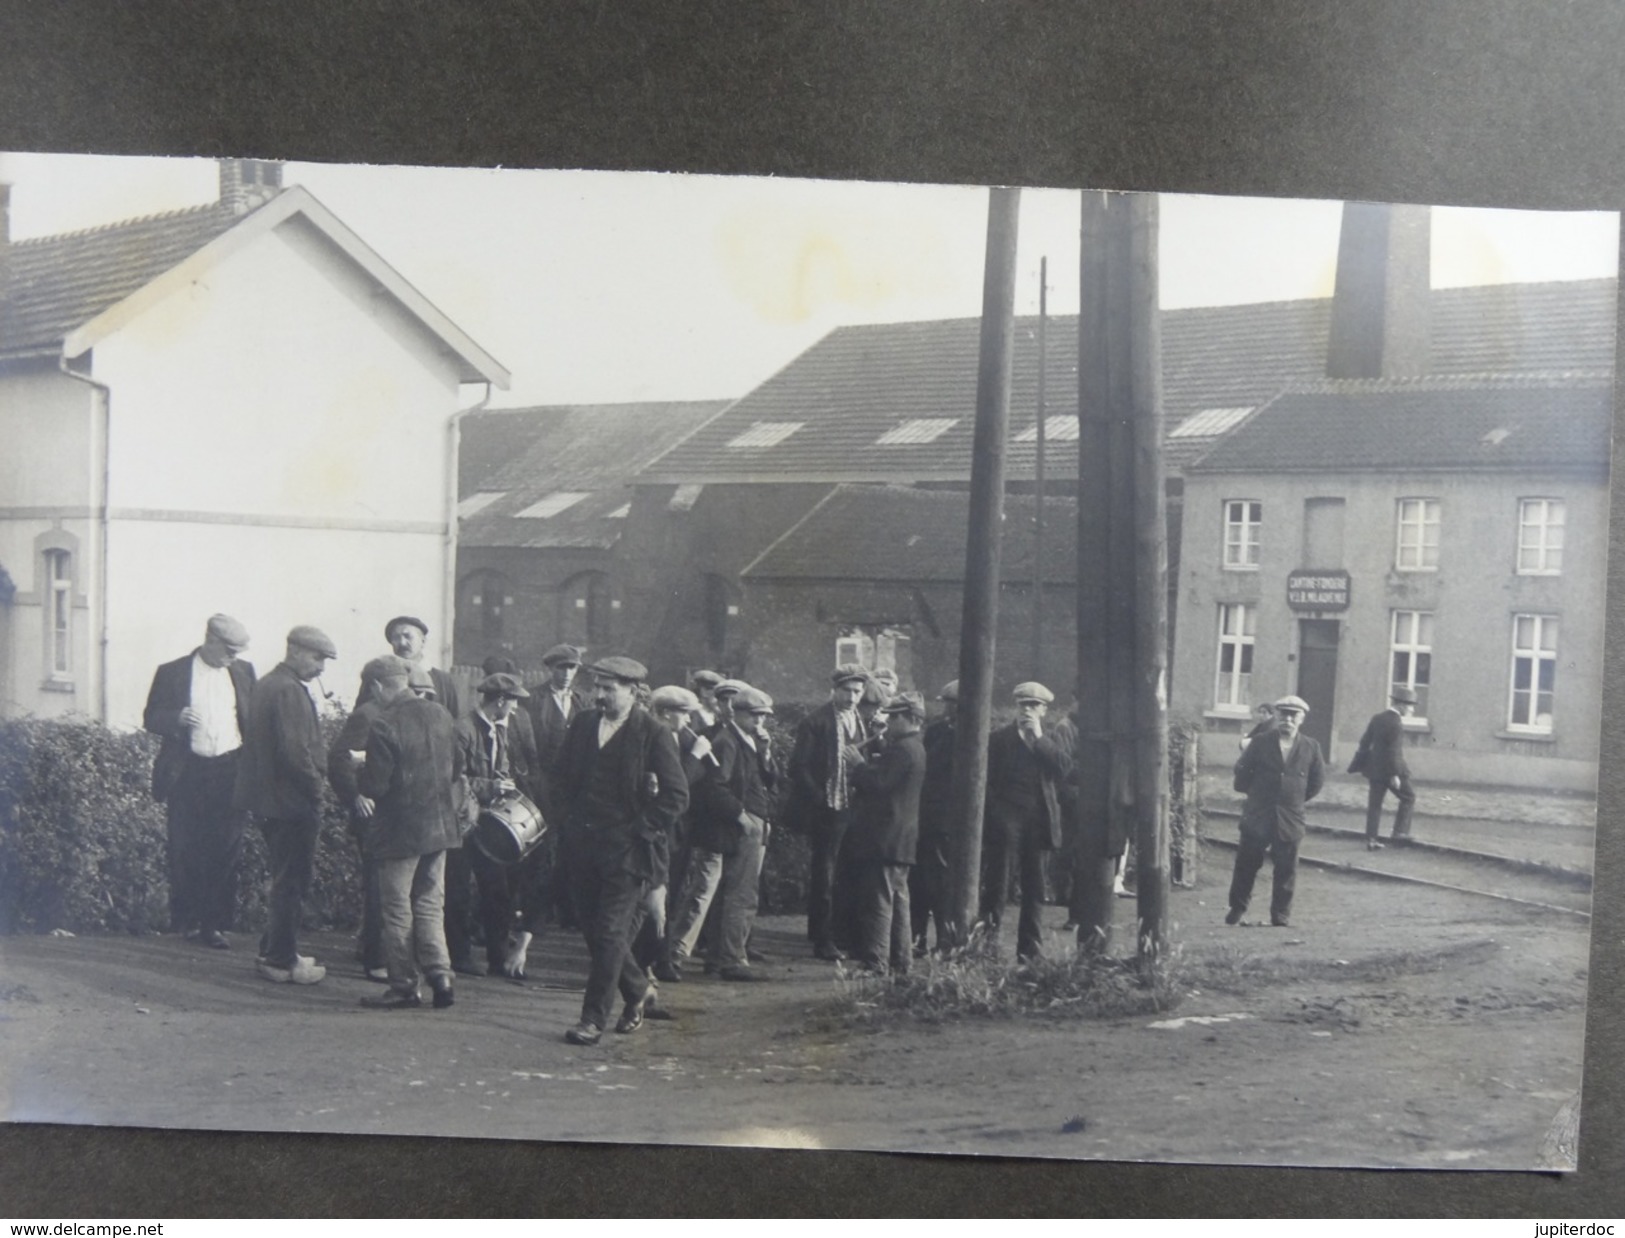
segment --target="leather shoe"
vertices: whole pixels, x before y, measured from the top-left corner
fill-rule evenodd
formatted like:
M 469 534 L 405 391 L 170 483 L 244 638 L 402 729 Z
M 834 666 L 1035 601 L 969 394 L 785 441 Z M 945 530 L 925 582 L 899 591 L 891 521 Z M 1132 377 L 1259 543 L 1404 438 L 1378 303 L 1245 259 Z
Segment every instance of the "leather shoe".
M 216 930 L 211 930 L 200 935 L 199 939 L 200 943 L 207 947 L 220 950 L 230 949 L 230 942 L 224 934 Z
M 602 1030 L 593 1024 L 583 1022 L 566 1031 L 564 1038 L 566 1042 L 577 1045 L 590 1046 L 598 1044 L 602 1035 Z
M 1245 912 L 1244 908 L 1232 907 L 1225 916 L 1225 924 L 1232 926 L 1239 924 Z
M 615 1032 L 619 1034 L 629 1034 L 635 1032 L 644 1024 L 644 1008 L 651 995 L 647 994 L 636 1002 L 626 1004 L 622 1014 L 615 1027 Z
M 1289 919 L 1282 917 L 1280 918 L 1272 917 L 1269 924 L 1273 927 L 1290 927 L 1290 923 Z
M 445 1009 L 454 1005 L 455 999 L 453 986 L 449 979 L 442 978 L 431 982 L 433 993 L 432 1004 L 434 1009 Z
M 391 989 L 381 994 L 377 994 L 359 999 L 359 1005 L 372 1009 L 385 1009 L 389 1010 L 417 1008 L 422 1006 L 422 999 L 415 989 L 409 992 L 403 992 Z
M 488 975 L 488 967 L 484 962 L 473 959 L 466 959 L 452 963 L 453 971 L 458 974 L 481 977 Z
M 388 971 L 386 967 L 372 967 L 364 969 L 366 978 L 373 981 L 387 983 L 389 979 Z
M 1384 849 L 1385 844 L 1373 838 L 1367 840 L 1366 846 L 1368 851 L 1378 851 Z
M 653 973 L 656 979 L 664 982 L 677 983 L 682 982 L 682 975 L 681 966 L 675 961 L 660 960 L 653 965 Z

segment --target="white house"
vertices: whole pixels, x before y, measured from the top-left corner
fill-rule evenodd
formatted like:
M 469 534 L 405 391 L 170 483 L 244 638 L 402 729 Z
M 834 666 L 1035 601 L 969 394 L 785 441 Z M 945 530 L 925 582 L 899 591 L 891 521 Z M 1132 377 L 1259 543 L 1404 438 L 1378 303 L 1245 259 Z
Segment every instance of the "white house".
M 314 623 L 332 634 L 341 652 L 328 686 L 348 697 L 361 662 L 385 649 L 380 628 L 394 613 L 417 613 L 430 624 L 430 656 L 448 661 L 453 627 L 457 415 L 510 375 L 304 188 L 281 189 L 279 164 L 233 159 L 222 163 L 220 202 L 70 234 L 12 243 L 4 226 L 7 189 L 0 187 L 0 713 L 90 716 L 118 726 L 138 724 L 153 669 L 196 644 L 209 614 L 223 610 L 243 620 L 254 637 L 248 656 L 264 672 L 281 658 L 283 636 L 295 623 Z

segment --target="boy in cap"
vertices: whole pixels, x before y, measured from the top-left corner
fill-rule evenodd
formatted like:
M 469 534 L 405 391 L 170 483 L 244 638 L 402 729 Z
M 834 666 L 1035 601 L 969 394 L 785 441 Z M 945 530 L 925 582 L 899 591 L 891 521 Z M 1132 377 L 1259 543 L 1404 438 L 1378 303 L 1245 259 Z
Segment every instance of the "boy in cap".
M 926 709 L 918 693 L 900 694 L 881 707 L 888 719 L 884 747 L 876 756 L 853 770 L 852 820 L 844 845 L 855 867 L 859 927 L 857 956 L 870 970 L 889 970 L 898 975 L 908 972 L 912 951 L 908 880 L 916 858 L 921 790 L 925 779 L 927 755 L 919 736 Z
M 1405 756 L 1403 738 L 1403 719 L 1414 711 L 1418 696 L 1409 686 L 1399 685 L 1392 690 L 1389 707 L 1371 718 L 1348 769 L 1350 773 L 1362 774 L 1368 779 L 1369 789 L 1366 822 L 1367 850 L 1382 850 L 1379 834 L 1384 802 L 1391 791 L 1398 804 L 1390 837 L 1395 841 L 1408 840 L 1416 796 L 1411 784 L 1409 767 Z
M 1235 861 L 1225 924 L 1240 924 L 1249 904 L 1256 875 L 1267 851 L 1271 859 L 1273 874 L 1270 923 L 1278 927 L 1289 926 L 1299 845 L 1306 832 L 1305 803 L 1316 796 L 1324 784 L 1324 764 L 1317 742 L 1299 730 L 1309 707 L 1303 699 L 1291 694 L 1275 702 L 1276 729 L 1255 736 L 1236 765 L 1233 787 L 1247 796 L 1240 824 L 1240 846 Z
M 243 733 L 255 680 L 254 668 L 239 656 L 249 643 L 247 628 L 229 615 L 217 614 L 208 619 L 203 643 L 189 654 L 157 668 L 143 715 L 143 728 L 164 738 L 151 776 L 153 799 L 167 804 L 167 861 L 170 891 L 171 930 L 196 937 L 204 945 L 218 949 L 230 948 L 225 932 L 233 927 L 236 910 L 236 877 L 243 833 L 243 814 L 232 805 Z
M 271 982 L 313 984 L 325 977 L 325 969 L 297 951 L 297 937 L 304 895 L 312 877 L 319 826 L 325 756 L 316 704 L 306 685 L 317 679 L 337 652 L 332 640 L 318 628 L 302 624 L 288 631 L 284 660 L 255 685 L 250 701 L 234 793 L 234 806 L 253 815 L 266 842 L 270 882 L 268 921 L 256 970 Z
M 1055 695 L 1043 684 L 1031 681 L 1018 684 L 1013 693 L 1017 709 L 1016 720 L 990 734 L 983 850 L 987 861 L 982 896 L 981 916 L 996 944 L 1012 866 L 1020 865 L 1021 906 L 1017 943 L 1018 960 L 1041 956 L 1045 853 L 1062 846 L 1060 786 L 1072 771 L 1071 755 L 1044 731 L 1043 720 Z

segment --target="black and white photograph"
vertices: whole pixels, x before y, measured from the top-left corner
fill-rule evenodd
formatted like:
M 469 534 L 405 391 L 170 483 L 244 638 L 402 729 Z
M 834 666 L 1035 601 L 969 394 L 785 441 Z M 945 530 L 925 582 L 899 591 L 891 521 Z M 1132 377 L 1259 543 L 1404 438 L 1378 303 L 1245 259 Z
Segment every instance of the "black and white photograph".
M 0 156 L 0 1087 L 7 1123 L 762 1147 L 1236 1165 L 1567 1171 L 1577 1167 L 1600 741 L 1619 227 L 1617 213 L 623 172 L 500 170 L 12 153 Z

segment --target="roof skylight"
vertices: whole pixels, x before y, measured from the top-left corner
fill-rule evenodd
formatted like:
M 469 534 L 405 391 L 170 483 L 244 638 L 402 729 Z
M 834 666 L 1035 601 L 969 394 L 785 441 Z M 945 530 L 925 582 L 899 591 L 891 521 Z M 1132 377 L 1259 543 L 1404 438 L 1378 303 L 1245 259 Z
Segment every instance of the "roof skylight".
M 1249 407 L 1214 408 L 1202 410 L 1188 417 L 1169 433 L 1168 438 L 1207 437 L 1219 435 L 1233 427 L 1253 409 Z
M 506 495 L 507 491 L 480 491 L 472 494 L 463 499 L 458 503 L 457 512 L 459 518 L 467 518 L 489 506 Z
M 562 491 L 549 494 L 515 514 L 520 518 L 548 518 L 556 515 L 590 496 L 588 492 L 572 492 Z
M 802 427 L 804 422 L 757 422 L 748 430 L 742 433 L 725 445 L 729 448 L 758 448 L 776 446 Z
M 876 445 L 890 445 L 923 444 L 932 442 L 957 423 L 958 418 L 919 418 L 905 421 L 880 436 L 876 441 Z
M 1075 414 L 1046 416 L 1044 425 L 1046 441 L 1077 441 L 1079 436 L 1078 418 Z M 1016 436 L 1014 442 L 1037 442 L 1037 427 L 1036 422 Z

